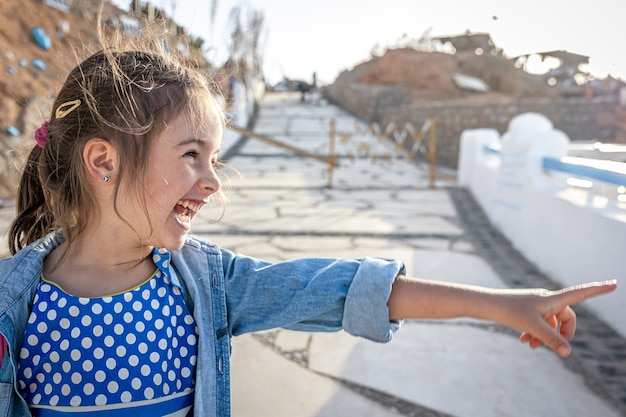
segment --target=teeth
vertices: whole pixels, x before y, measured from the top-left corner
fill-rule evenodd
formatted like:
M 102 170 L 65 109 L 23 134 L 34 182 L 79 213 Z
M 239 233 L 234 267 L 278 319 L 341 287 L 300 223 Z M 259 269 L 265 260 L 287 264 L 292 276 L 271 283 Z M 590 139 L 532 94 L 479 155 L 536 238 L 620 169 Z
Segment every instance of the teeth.
M 177 203 L 178 206 L 184 207 L 186 212 L 185 214 L 181 213 L 174 212 L 175 217 L 182 223 L 190 223 L 192 218 L 201 208 L 203 204 L 195 202 L 192 200 L 179 200 Z
M 201 207 L 201 205 L 188 200 L 182 201 L 184 200 L 179 200 L 177 204 L 184 207 L 189 209 L 195 212 L 199 211 L 199 210 Z
M 174 216 L 180 220 L 181 222 L 185 223 L 189 223 L 191 220 L 190 216 L 186 215 L 183 215 L 175 213 Z

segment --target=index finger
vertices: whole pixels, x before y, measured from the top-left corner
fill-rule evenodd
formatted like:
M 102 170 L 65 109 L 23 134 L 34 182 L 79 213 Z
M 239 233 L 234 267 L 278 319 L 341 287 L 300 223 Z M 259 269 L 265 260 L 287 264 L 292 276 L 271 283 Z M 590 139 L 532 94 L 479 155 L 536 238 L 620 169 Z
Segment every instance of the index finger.
M 587 299 L 608 293 L 616 289 L 618 281 L 614 280 L 591 282 L 570 287 L 569 287 L 556 291 L 557 297 L 560 301 L 564 302 L 569 305 L 577 304 Z

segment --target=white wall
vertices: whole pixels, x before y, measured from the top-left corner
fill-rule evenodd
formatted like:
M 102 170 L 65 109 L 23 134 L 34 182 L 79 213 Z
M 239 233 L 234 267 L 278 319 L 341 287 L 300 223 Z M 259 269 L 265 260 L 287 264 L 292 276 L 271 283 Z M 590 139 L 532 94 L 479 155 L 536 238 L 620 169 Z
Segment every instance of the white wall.
M 584 198 L 582 205 L 576 197 L 591 190 L 571 189 L 562 175 L 542 171 L 541 160 L 546 156 L 559 158 L 567 154 L 570 144 L 566 134 L 553 128 L 552 123 L 541 114 L 527 113 L 518 116 L 512 120 L 506 133 L 501 138 L 497 131 L 490 129 L 468 130 L 461 135 L 459 162 L 459 183 L 469 189 L 494 226 L 500 230 L 523 255 L 553 280 L 564 286 L 568 286 L 595 280 L 617 279 L 621 286 L 612 294 L 585 302 L 585 306 L 626 338 L 626 293 L 626 205 L 600 198 L 601 204 L 593 204 L 593 198 Z M 499 152 L 486 151 L 486 147 L 499 148 Z
M 229 112 L 232 119 L 232 123 L 241 128 L 246 128 L 254 111 L 254 104 L 261 101 L 264 91 L 264 85 L 262 81 L 251 79 L 247 82 L 249 87 L 239 81 L 235 81 L 233 88 L 232 110 Z

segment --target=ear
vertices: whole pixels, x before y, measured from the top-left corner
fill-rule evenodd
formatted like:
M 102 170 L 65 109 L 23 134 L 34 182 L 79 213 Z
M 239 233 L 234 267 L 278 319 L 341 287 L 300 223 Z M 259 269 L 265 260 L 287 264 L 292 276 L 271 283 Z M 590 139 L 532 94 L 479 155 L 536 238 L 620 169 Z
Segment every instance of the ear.
M 118 154 L 116 149 L 108 140 L 97 138 L 92 138 L 87 141 L 83 150 L 83 160 L 90 177 L 97 182 L 102 182 L 102 177 L 107 176 L 111 179 L 114 179 L 118 163 Z

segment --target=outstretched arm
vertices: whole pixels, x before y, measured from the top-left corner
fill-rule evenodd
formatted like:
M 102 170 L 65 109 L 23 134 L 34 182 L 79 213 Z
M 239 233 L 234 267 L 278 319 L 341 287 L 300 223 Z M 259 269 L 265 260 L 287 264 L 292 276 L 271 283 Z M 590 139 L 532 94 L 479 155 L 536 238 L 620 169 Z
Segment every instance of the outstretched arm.
M 391 320 L 416 318 L 429 319 L 439 319 L 459 317 L 469 317 L 492 321 L 522 332 L 520 340 L 534 348 L 545 344 L 562 356 L 568 356 L 571 352 L 569 341 L 573 337 L 576 326 L 576 315 L 570 306 L 581 302 L 589 298 L 613 291 L 617 286 L 616 281 L 594 282 L 554 291 L 539 289 L 492 289 L 483 287 L 424 280 L 399 276 L 394 283 L 388 303 Z

